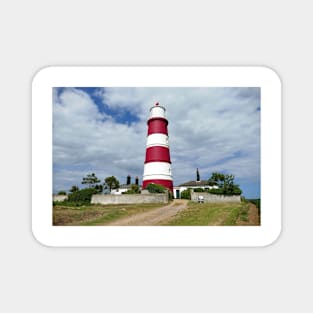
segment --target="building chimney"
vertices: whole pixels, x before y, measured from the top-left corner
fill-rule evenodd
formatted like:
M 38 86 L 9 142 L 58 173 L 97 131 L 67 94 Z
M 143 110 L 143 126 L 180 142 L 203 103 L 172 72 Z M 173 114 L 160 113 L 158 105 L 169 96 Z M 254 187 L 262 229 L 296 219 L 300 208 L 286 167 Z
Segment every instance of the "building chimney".
M 128 174 L 126 184 L 129 185 L 131 184 L 131 176 L 129 175 Z
M 138 187 L 139 183 L 139 179 L 137 175 L 135 179 L 135 183 Z
M 197 169 L 196 173 L 197 181 L 198 183 L 200 180 L 200 176 L 198 168 Z

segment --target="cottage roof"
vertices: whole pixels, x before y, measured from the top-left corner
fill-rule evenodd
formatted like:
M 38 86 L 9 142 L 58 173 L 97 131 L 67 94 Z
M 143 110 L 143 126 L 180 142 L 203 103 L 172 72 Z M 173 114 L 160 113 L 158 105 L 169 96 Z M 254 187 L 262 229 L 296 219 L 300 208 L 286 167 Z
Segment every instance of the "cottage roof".
M 180 187 L 184 186 L 185 187 L 189 187 L 204 186 L 209 186 L 208 181 L 206 180 L 201 180 L 199 181 L 189 181 L 179 185 Z

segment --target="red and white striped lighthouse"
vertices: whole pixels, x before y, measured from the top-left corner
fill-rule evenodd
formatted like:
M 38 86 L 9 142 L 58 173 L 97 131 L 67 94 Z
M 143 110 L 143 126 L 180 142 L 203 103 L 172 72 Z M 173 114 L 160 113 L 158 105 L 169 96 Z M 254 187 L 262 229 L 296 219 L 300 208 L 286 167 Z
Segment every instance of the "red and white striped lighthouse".
M 168 122 L 165 116 L 166 109 L 157 103 L 152 107 L 150 109 L 150 116 L 147 122 L 148 126 L 148 130 L 146 148 L 146 154 L 144 167 L 143 182 L 143 190 L 148 184 L 153 183 L 162 185 L 173 192 L 173 180 L 172 176 L 170 155 L 168 139 L 168 130 L 167 128 Z

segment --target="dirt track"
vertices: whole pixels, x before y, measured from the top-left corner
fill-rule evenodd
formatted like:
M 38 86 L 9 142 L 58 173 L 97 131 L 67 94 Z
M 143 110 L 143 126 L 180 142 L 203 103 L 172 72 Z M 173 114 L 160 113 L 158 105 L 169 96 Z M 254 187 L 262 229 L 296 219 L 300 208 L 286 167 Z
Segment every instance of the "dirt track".
M 184 200 L 178 199 L 180 200 L 174 200 L 171 204 L 158 208 L 154 209 L 150 211 L 123 218 L 105 225 L 108 226 L 153 226 L 158 225 L 169 220 L 179 212 L 187 207 L 188 200 Z

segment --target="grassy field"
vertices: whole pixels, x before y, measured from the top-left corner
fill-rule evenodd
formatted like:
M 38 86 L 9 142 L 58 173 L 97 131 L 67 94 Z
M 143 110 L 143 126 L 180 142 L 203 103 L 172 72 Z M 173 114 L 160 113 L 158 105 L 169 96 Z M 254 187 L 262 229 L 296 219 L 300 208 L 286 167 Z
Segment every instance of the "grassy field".
M 146 211 L 163 206 L 163 204 L 129 204 L 127 205 L 91 205 L 75 207 L 65 206 L 61 206 L 55 205 L 53 208 L 53 225 L 57 226 L 59 225 L 86 226 L 101 225 L 118 219 L 127 216 Z
M 251 203 L 246 201 L 245 202 L 211 203 L 197 203 L 189 201 L 187 208 L 178 213 L 171 219 L 157 224 L 167 226 L 224 226 L 247 225 L 259 225 L 260 222 L 258 209 Z M 134 215 L 138 213 L 147 212 L 165 205 L 164 204 L 156 204 L 100 205 L 72 206 L 58 205 L 53 206 L 53 225 L 81 226 L 105 225 L 110 222 L 115 221 L 121 218 Z M 173 205 L 181 205 L 174 202 Z
M 187 209 L 177 214 L 174 219 L 167 223 L 162 225 L 177 226 L 216 226 L 227 226 L 240 225 L 241 222 L 248 222 L 248 215 L 249 203 L 243 203 L 245 202 L 237 203 L 238 202 L 230 203 L 199 203 L 189 202 Z

